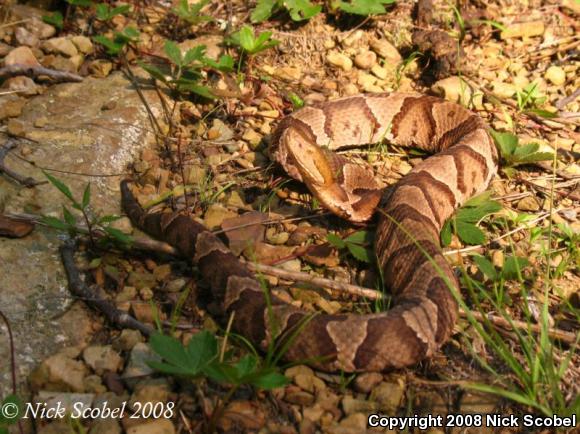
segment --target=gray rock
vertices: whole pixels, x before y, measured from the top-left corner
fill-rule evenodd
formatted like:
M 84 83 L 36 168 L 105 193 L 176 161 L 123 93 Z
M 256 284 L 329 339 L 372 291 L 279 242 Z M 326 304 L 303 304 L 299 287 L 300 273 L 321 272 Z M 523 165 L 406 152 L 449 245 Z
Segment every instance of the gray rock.
M 109 345 L 105 346 L 88 346 L 83 352 L 83 358 L 86 364 L 98 374 L 102 374 L 106 371 L 116 372 L 122 367 L 123 360 L 115 350 Z

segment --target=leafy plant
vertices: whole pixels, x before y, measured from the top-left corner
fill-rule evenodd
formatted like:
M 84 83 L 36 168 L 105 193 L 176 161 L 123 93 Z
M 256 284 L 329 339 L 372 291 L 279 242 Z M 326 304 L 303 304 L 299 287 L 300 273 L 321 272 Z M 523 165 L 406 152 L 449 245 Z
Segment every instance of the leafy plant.
M 121 53 L 125 46 L 129 44 L 130 42 L 134 42 L 138 40 L 140 34 L 138 30 L 133 27 L 128 26 L 120 32 L 114 32 L 113 38 L 109 38 L 103 35 L 98 35 L 93 38 L 96 42 L 102 45 L 106 48 L 108 54 L 113 55 L 117 55 Z
M 505 163 L 503 169 L 508 175 L 514 171 L 509 169 L 522 164 L 526 164 L 553 159 L 554 155 L 553 153 L 545 152 L 538 152 L 539 148 L 539 144 L 535 143 L 531 143 L 519 146 L 519 140 L 516 135 L 506 132 L 498 132 L 491 129 L 491 134 L 496 144 Z
M 281 42 L 272 38 L 272 32 L 268 31 L 260 33 L 256 36 L 252 27 L 245 24 L 241 29 L 230 36 L 230 42 L 239 47 L 246 53 L 251 56 L 253 56 L 263 51 L 278 45 Z
M 23 413 L 23 402 L 17 395 L 12 394 L 7 396 L 4 400 L 0 401 L 0 434 L 9 434 L 9 430 L 10 426 L 17 424 Z
M 290 16 L 293 21 L 301 21 L 309 19 L 320 13 L 322 6 L 313 4 L 308 0 L 258 0 L 256 6 L 251 15 L 251 21 L 255 23 L 263 22 L 271 17 L 275 13 L 283 9 L 287 10 Z
M 56 11 L 49 15 L 44 15 L 43 14 L 42 19 L 44 22 L 53 26 L 60 30 L 62 30 L 64 26 L 64 19 L 62 14 L 60 11 Z
M 295 110 L 303 107 L 305 103 L 303 99 L 301 98 L 296 94 L 292 92 L 288 94 L 288 98 L 292 104 Z
M 81 201 L 79 201 L 75 198 L 70 189 L 64 182 L 43 171 L 44 174 L 52 185 L 58 189 L 71 203 L 73 208 L 79 211 L 87 229 L 83 231 L 79 230 L 77 218 L 70 209 L 62 205 L 63 219 L 51 216 L 43 216 L 42 223 L 55 229 L 69 233 L 73 235 L 79 232 L 86 232 L 94 245 L 96 242 L 94 235 L 97 230 L 104 232 L 111 239 L 122 244 L 127 244 L 131 242 L 131 237 L 117 229 L 109 225 L 122 217 L 114 215 L 106 215 L 101 217 L 94 215 L 90 208 L 91 196 L 90 182 L 86 184 Z
M 358 231 L 343 239 L 334 234 L 327 234 L 327 241 L 339 250 L 348 250 L 357 260 L 368 263 L 371 263 L 372 254 L 369 248 L 370 244 L 370 233 L 367 231 Z
M 338 9 L 346 13 L 350 14 L 366 16 L 386 13 L 385 5 L 393 4 L 396 0 L 352 0 L 346 1 L 338 0 L 332 2 L 331 9 Z
M 522 90 L 516 90 L 516 99 L 518 110 L 521 112 L 525 112 L 532 113 L 545 118 L 552 118 L 556 116 L 556 114 L 547 110 L 537 107 L 541 105 L 548 99 L 545 95 L 541 95 L 539 88 L 537 83 L 533 82 L 524 87 Z
M 95 6 L 95 14 L 97 19 L 101 21 L 107 21 L 111 20 L 115 16 L 124 14 L 130 11 L 131 7 L 130 5 L 123 5 L 116 7 L 111 8 L 108 4 L 104 3 L 100 3 Z
M 483 274 L 493 282 L 498 282 L 508 280 L 518 279 L 520 270 L 529 265 L 529 261 L 525 258 L 520 257 L 510 256 L 506 259 L 501 269 L 499 271 L 486 257 L 479 255 L 474 255 L 472 258 Z
M 499 211 L 502 207 L 498 202 L 490 200 L 490 193 L 484 193 L 469 200 L 456 212 L 455 216 L 448 220 L 444 225 L 441 231 L 441 237 L 442 243 L 446 246 L 450 244 L 452 233 L 456 233 L 459 238 L 466 244 L 483 244 L 486 240 L 486 236 L 484 232 L 476 226 L 477 224 L 488 215 Z
M 169 61 L 168 67 L 160 67 L 150 64 L 139 63 L 152 77 L 162 82 L 177 92 L 191 92 L 208 99 L 212 99 L 215 97 L 206 86 L 199 84 L 199 81 L 202 77 L 201 72 L 203 68 L 213 68 L 222 71 L 232 71 L 234 64 L 233 59 L 227 55 L 223 55 L 216 61 L 205 56 L 206 45 L 200 45 L 190 49 L 184 54 L 175 42 L 169 40 L 165 42 L 164 51 Z
M 201 14 L 201 9 L 209 3 L 209 0 L 201 0 L 196 3 L 189 4 L 187 0 L 180 0 L 176 8 L 172 9 L 172 12 L 180 18 L 192 25 L 195 25 L 204 22 L 212 21 L 214 19 L 210 16 Z
M 226 353 L 225 360 L 220 360 L 218 348 L 218 342 L 215 336 L 206 330 L 193 335 L 186 347 L 176 338 L 155 333 L 150 340 L 150 346 L 155 353 L 162 357 L 163 361 L 149 361 L 148 364 L 154 369 L 166 374 L 193 379 L 206 376 L 217 382 L 238 386 L 245 384 L 268 390 L 283 386 L 288 383 L 287 378 L 271 367 L 261 367 L 257 356 L 250 354 L 243 356 L 239 361 L 235 362 Z

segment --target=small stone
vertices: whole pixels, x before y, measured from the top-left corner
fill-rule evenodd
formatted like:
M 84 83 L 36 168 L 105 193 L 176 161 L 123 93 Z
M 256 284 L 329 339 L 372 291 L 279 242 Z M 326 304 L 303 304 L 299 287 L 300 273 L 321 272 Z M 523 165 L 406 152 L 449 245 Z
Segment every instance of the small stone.
M 167 278 L 171 276 L 171 264 L 161 264 L 163 265 L 156 266 L 153 270 L 153 274 L 155 278 L 159 281 L 163 281 L 167 279 Z
M 453 76 L 437 81 L 431 88 L 435 93 L 449 101 L 456 102 L 466 106 L 470 101 L 472 94 L 471 87 L 463 80 L 459 77 Z
M 183 278 L 177 278 L 179 279 L 174 279 L 170 281 L 164 286 L 163 290 L 167 292 L 178 292 L 184 289 L 188 281 L 187 279 Z
M 139 343 L 143 342 L 143 337 L 138 330 L 126 329 L 122 329 L 121 333 L 113 343 L 113 348 L 120 351 L 130 351 Z
M 502 269 L 504 264 L 504 254 L 502 250 L 494 250 L 492 254 L 492 264 L 497 268 Z
M 302 76 L 302 70 L 298 67 L 291 67 L 287 66 L 285 67 L 275 68 L 274 74 L 276 77 L 286 81 L 299 81 Z
M 358 375 L 354 382 L 354 387 L 356 391 L 364 393 L 369 393 L 383 380 L 383 375 L 379 373 L 375 372 L 369 372 Z
M 7 124 L 7 131 L 10 135 L 17 136 L 25 136 L 26 128 L 25 124 L 20 120 L 18 119 L 9 119 L 8 123 Z
M 553 83 L 554 85 L 559 86 L 563 85 L 566 81 L 566 76 L 565 72 L 561 67 L 553 65 L 549 67 L 545 73 L 544 78 L 549 81 Z
M 23 65 L 29 67 L 37 67 L 41 66 L 30 48 L 23 46 L 11 50 L 4 59 L 4 66 L 19 65 Z
M 35 390 L 44 389 L 52 389 L 76 392 L 84 392 L 84 378 L 87 374 L 87 369 L 83 363 L 72 359 L 61 353 L 57 354 L 45 359 L 41 364 L 30 376 L 31 387 Z
M 46 39 L 51 37 L 56 34 L 56 30 L 53 26 L 48 24 L 43 21 L 38 17 L 33 16 L 27 21 L 25 25 L 26 29 L 40 39 Z
M 232 218 L 237 217 L 238 214 L 232 211 L 231 211 L 219 204 L 211 204 L 208 208 L 204 216 L 204 221 L 207 228 L 211 230 L 216 229 L 221 227 L 223 221 L 228 218 Z
M 300 259 L 296 258 L 293 259 L 284 261 L 283 263 L 279 264 L 279 267 L 287 271 L 296 272 L 300 272 L 301 270 L 301 263 Z
M 272 244 L 277 245 L 287 244 L 286 243 L 290 236 L 288 232 L 276 232 L 276 228 L 271 227 L 266 230 L 266 240 Z
M 368 419 L 368 414 L 361 412 L 355 413 L 348 416 L 340 421 L 340 427 L 344 428 L 351 429 L 353 434 L 367 431 L 366 430 Z
M 327 54 L 326 58 L 327 62 L 336 67 L 340 68 L 346 72 L 352 70 L 353 62 L 349 57 L 342 53 L 334 51 L 332 51 Z
M 136 319 L 142 322 L 152 324 L 155 322 L 157 318 L 161 319 L 165 319 L 166 317 L 165 313 L 159 310 L 158 306 L 153 306 L 148 303 L 139 301 L 137 302 L 131 302 L 130 307 L 132 313 Z
M 101 375 L 106 371 L 117 372 L 121 367 L 123 363 L 123 359 L 119 355 L 109 344 L 105 346 L 88 346 L 83 352 L 83 358 L 86 364 L 94 370 L 97 374 Z
M 284 375 L 289 378 L 293 379 L 298 375 L 314 376 L 314 371 L 309 367 L 305 365 L 296 365 L 285 370 Z
M 360 412 L 369 414 L 375 412 L 378 407 L 376 402 L 370 401 L 363 399 L 356 399 L 350 395 L 346 395 L 342 400 L 342 408 L 346 415 L 349 415 Z
M 148 402 L 152 404 L 160 403 L 164 403 L 168 401 L 169 395 L 171 390 L 167 379 L 163 378 L 156 378 L 154 379 L 146 379 L 138 382 L 135 386 L 134 391 L 130 398 L 129 405 L 133 408 L 137 403 L 144 404 Z
M 199 184 L 203 183 L 207 176 L 207 172 L 205 168 L 197 164 L 193 164 L 189 171 L 186 175 L 186 179 L 187 183 L 194 184 Z
M 44 51 L 48 53 L 61 54 L 65 56 L 70 57 L 77 55 L 78 51 L 76 47 L 73 42 L 69 39 L 65 37 L 57 37 L 46 40 L 42 43 L 41 47 Z
M 97 418 L 92 424 L 88 434 L 122 434 L 122 430 L 121 426 L 117 420 L 112 418 L 107 418 L 105 419 L 101 418 Z
M 48 118 L 44 116 L 38 117 L 40 118 L 35 119 L 34 124 L 33 122 L 34 127 L 38 128 L 42 128 L 46 126 L 49 122 Z
M 388 70 L 385 68 L 377 64 L 375 64 L 371 69 L 372 74 L 373 74 L 380 79 L 385 80 L 388 76 Z
M 395 414 L 403 399 L 406 386 L 406 384 L 403 376 L 399 376 L 388 382 L 386 381 L 381 383 L 373 389 L 371 397 L 375 399 L 378 404 L 378 409 L 386 414 Z
M 39 43 L 39 38 L 35 35 L 23 27 L 17 27 L 14 32 L 14 36 L 18 44 L 18 45 L 22 45 L 32 47 L 36 47 Z
M 135 300 L 135 299 L 137 295 L 137 290 L 138 289 L 133 286 L 125 286 L 115 297 L 115 302 L 118 303 L 123 303 L 129 301 Z
M 294 383 L 303 390 L 308 392 L 313 393 L 326 389 L 326 384 L 319 378 L 314 375 L 299 374 L 294 377 Z
M 260 143 L 262 139 L 262 136 L 254 130 L 250 128 L 247 128 L 242 137 L 242 139 L 248 143 L 252 149 L 256 149 Z
M 108 76 L 112 70 L 113 66 L 112 62 L 107 61 L 102 59 L 93 60 L 89 65 L 88 69 L 91 74 L 96 77 L 103 78 Z
M 509 25 L 506 29 L 502 31 L 500 35 L 501 39 L 516 38 L 531 37 L 536 36 L 540 36 L 544 34 L 545 28 L 543 21 L 529 21 L 531 22 L 520 23 L 516 23 Z
M 208 130 L 207 135 L 209 140 L 213 140 L 226 141 L 233 139 L 234 134 L 233 130 L 226 124 L 222 120 L 215 118 L 212 123 L 212 127 Z
M 516 87 L 512 84 L 497 81 L 492 83 L 492 90 L 494 94 L 501 98 L 510 98 L 515 95 L 516 91 Z
M 377 53 L 381 57 L 388 61 L 388 63 L 398 65 L 402 61 L 402 57 L 396 48 L 389 42 L 385 39 L 372 39 L 370 43 L 371 49 Z
M 154 373 L 154 370 L 148 365 L 148 361 L 161 361 L 160 356 L 153 352 L 149 346 L 145 343 L 139 342 L 134 345 L 131 351 L 128 364 L 122 374 L 122 377 L 125 381 L 150 375 Z
M 281 433 L 283 432 L 278 430 L 270 431 L 265 431 L 260 429 L 266 424 L 266 417 L 261 405 L 253 401 L 241 400 L 237 400 L 229 403 L 223 412 L 217 423 L 219 429 L 215 432 L 232 433 L 236 432 L 255 433 L 274 432 Z
M 80 35 L 76 35 L 70 38 L 72 42 L 81 53 L 86 54 L 90 54 L 94 51 L 94 47 L 92 42 L 91 39 L 85 36 Z
M 365 70 L 371 69 L 376 63 L 377 57 L 375 53 L 371 51 L 363 51 L 355 56 L 354 63 L 358 68 Z
M 517 205 L 517 209 L 521 211 L 525 211 L 532 212 L 538 211 L 540 208 L 540 206 L 535 198 L 531 196 L 527 196 L 519 201 Z
M 143 423 L 139 423 L 127 428 L 126 433 L 129 434 L 176 434 L 175 428 L 173 424 L 170 419 L 159 418 L 161 419 L 142 419 Z
M 22 110 L 27 101 L 23 98 L 18 98 L 14 99 L 11 99 L 0 104 L 0 120 L 12 117 L 17 117 L 22 114 Z
M 298 387 L 290 385 L 286 387 L 285 391 L 284 400 L 291 404 L 295 404 L 303 406 L 310 405 L 314 404 L 314 398 L 313 394 L 306 392 L 302 390 Z

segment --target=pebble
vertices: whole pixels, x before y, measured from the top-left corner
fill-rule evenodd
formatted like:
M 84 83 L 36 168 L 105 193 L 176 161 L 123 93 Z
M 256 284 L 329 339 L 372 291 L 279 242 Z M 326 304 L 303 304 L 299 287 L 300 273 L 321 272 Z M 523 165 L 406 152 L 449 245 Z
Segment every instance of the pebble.
M 70 39 L 63 37 L 58 37 L 56 38 L 52 38 L 47 40 L 42 43 L 41 47 L 44 51 L 48 53 L 52 53 L 61 54 L 68 57 L 71 57 L 79 54 L 77 48 Z
M 543 21 L 533 21 L 522 23 L 514 23 L 510 25 L 504 30 L 500 34 L 501 39 L 518 38 L 530 37 L 543 35 L 545 30 L 545 26 Z
M 516 91 L 516 87 L 512 84 L 501 82 L 492 82 L 492 89 L 494 94 L 501 98 L 510 98 L 515 95 Z
M 86 54 L 90 54 L 94 51 L 94 47 L 92 42 L 91 39 L 85 36 L 80 35 L 76 35 L 71 38 L 72 42 L 81 53 Z
M 561 67 L 553 65 L 548 68 L 544 75 L 544 78 L 552 83 L 557 86 L 565 85 L 564 84 L 566 81 L 566 76 L 565 72 Z
M 354 64 L 359 68 L 365 70 L 371 69 L 376 64 L 377 56 L 374 52 L 366 50 L 361 52 L 355 56 L 354 60 Z
M 492 263 L 495 267 L 499 268 L 503 268 L 504 262 L 504 254 L 502 250 L 494 250 L 492 254 Z
M 352 60 L 344 54 L 336 51 L 332 51 L 327 54 L 326 58 L 327 62 L 336 67 L 340 68 L 344 71 L 347 72 L 352 70 L 353 64 Z
M 242 139 L 248 143 L 252 149 L 256 149 L 261 142 L 262 138 L 262 136 L 254 130 L 250 128 L 246 129 L 246 130 L 242 136 Z
M 365 393 L 369 393 L 383 380 L 383 375 L 379 373 L 375 372 L 369 372 L 367 373 L 363 373 L 357 376 L 357 377 L 354 381 L 354 389 L 359 392 Z
M 238 214 L 234 212 L 229 210 L 223 206 L 219 204 L 211 204 L 208 208 L 204 216 L 204 221 L 207 228 L 211 230 L 216 229 L 221 227 L 223 221 L 228 218 L 233 218 L 238 216 Z
M 517 209 L 523 211 L 528 211 L 532 212 L 540 210 L 540 206 L 535 198 L 531 196 L 529 196 L 520 200 L 517 205 Z
M 64 354 L 58 353 L 44 360 L 41 364 L 30 376 L 31 387 L 36 390 L 43 389 L 54 389 L 63 391 L 84 392 L 84 378 L 88 373 L 85 365 L 81 362 L 68 357 Z
M 372 39 L 370 43 L 371 49 L 377 53 L 381 57 L 388 61 L 388 63 L 393 64 L 398 64 L 402 61 L 402 57 L 398 51 L 395 46 L 385 39 Z
M 17 27 L 14 32 L 14 37 L 18 45 L 22 45 L 32 47 L 36 47 L 39 43 L 39 38 L 24 27 Z
M 468 104 L 472 95 L 472 91 L 469 85 L 458 76 L 452 76 L 438 81 L 431 87 L 432 91 L 450 101 L 460 103 L 464 105 Z
M 8 53 L 4 59 L 4 65 L 7 66 L 16 65 L 16 64 L 35 67 L 41 66 L 32 51 L 29 47 L 22 46 L 12 50 Z
M 161 361 L 161 358 L 155 353 L 151 349 L 148 344 L 141 342 L 137 342 L 133 347 L 129 356 L 129 361 L 125 369 L 122 374 L 123 380 L 128 381 L 153 374 L 154 370 L 148 365 L 148 361 Z
M 371 396 L 375 399 L 378 404 L 378 409 L 386 414 L 395 414 L 402 401 L 406 387 L 404 377 L 399 376 L 394 378 L 390 381 L 386 381 L 381 383 L 373 389 Z
M 165 378 L 154 378 L 150 379 L 145 379 L 138 382 L 135 386 L 133 394 L 131 396 L 129 403 L 130 407 L 134 408 L 137 403 L 144 404 L 147 402 L 154 404 L 159 403 L 164 403 L 168 401 L 169 396 L 171 389 L 167 379 Z
M 51 37 L 56 34 L 56 28 L 46 23 L 37 17 L 32 17 L 26 22 L 25 26 L 27 30 L 34 34 L 34 35 L 40 39 L 46 39 Z
M 83 354 L 83 359 L 88 366 L 95 372 L 100 375 L 106 371 L 117 372 L 121 367 L 123 363 L 123 360 L 117 352 L 109 345 L 104 346 L 90 346 L 84 349 Z
M 357 399 L 350 395 L 345 395 L 341 401 L 343 410 L 347 416 L 348 415 L 361 412 L 369 414 L 375 412 L 378 407 L 376 402 L 363 399 Z
M 295 67 L 285 66 L 287 67 L 282 67 L 274 69 L 274 74 L 276 77 L 286 81 L 299 81 L 302 77 L 302 71 L 299 67 Z
M 127 329 L 123 329 L 120 334 L 113 343 L 113 348 L 120 351 L 130 351 L 139 343 L 143 342 L 143 337 L 138 330 Z
M 26 103 L 26 99 L 20 98 L 15 99 L 11 99 L 3 102 L 0 106 L 0 120 L 12 117 L 17 117 L 21 115 L 23 108 Z

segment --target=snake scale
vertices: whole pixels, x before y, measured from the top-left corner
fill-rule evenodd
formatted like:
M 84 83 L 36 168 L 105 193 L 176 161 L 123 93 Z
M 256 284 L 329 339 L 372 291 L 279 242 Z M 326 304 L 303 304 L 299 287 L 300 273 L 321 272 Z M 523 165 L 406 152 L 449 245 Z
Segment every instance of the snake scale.
M 443 256 L 439 242 L 439 230 L 456 208 L 472 196 L 485 190 L 498 168 L 497 151 L 482 119 L 460 105 L 430 96 L 408 93 L 389 93 L 351 96 L 303 108 L 284 118 L 273 135 L 272 155 L 291 177 L 303 181 L 323 205 L 340 216 L 358 222 L 367 220 L 379 209 L 375 240 L 375 253 L 386 284 L 394 295 L 393 307 L 385 312 L 361 315 L 350 313 L 312 315 L 273 296 L 268 300 L 259 282 L 253 274 L 217 237 L 189 217 L 178 213 L 145 213 L 132 194 L 127 181 L 122 181 L 122 205 L 133 224 L 155 237 L 170 243 L 197 266 L 225 320 L 235 311 L 232 328 L 263 349 L 274 341 L 288 340 L 289 347 L 283 358 L 290 361 L 304 361 L 321 370 L 351 372 L 380 371 L 412 365 L 432 355 L 450 336 L 458 315 L 457 303 L 448 285 L 459 286 L 452 269 Z M 415 147 L 433 154 L 416 166 L 386 193 L 382 193 L 369 168 L 352 163 L 332 151 L 338 149 L 383 141 L 404 147 Z

